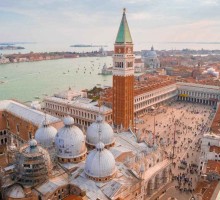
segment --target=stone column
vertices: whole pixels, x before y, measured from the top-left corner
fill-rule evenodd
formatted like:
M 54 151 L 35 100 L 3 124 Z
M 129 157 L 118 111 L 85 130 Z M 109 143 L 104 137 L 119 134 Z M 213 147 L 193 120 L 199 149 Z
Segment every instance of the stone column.
M 154 190 L 154 180 L 151 179 L 148 183 L 148 195 L 152 195 Z
M 156 191 L 159 187 L 159 174 L 157 174 L 155 178 L 155 189 Z
M 158 173 L 157 185 L 158 183 L 158 188 L 160 188 L 163 183 L 163 174 L 161 172 L 159 175 Z
M 163 183 L 167 183 L 168 182 L 169 174 L 168 169 L 165 169 L 163 172 Z

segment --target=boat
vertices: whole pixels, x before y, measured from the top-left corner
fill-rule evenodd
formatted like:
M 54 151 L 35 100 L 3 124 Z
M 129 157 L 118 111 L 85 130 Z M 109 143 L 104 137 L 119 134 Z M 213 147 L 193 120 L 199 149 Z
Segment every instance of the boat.
M 35 96 L 35 99 L 40 99 L 40 97 L 39 96 Z

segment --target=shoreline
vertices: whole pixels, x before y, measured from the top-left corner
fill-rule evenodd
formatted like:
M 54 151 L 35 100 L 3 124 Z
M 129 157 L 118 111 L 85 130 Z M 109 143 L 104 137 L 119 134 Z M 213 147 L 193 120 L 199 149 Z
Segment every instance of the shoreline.
M 24 63 L 22 62 L 34 62 L 39 61 L 52 60 L 65 59 L 70 58 L 89 57 L 101 57 L 112 56 L 113 52 L 111 51 L 105 52 L 105 53 L 97 51 L 92 51 L 94 52 L 87 52 L 83 53 L 75 52 L 61 52 L 37 53 L 29 52 L 31 53 L 21 54 L 7 54 L 2 57 L 2 61 L 0 56 L 0 65 L 3 64 Z

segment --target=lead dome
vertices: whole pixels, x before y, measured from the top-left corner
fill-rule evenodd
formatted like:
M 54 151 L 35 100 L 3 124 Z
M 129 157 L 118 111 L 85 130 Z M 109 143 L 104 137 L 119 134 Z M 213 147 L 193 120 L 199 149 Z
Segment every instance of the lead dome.
M 39 144 L 45 148 L 48 148 L 53 146 L 56 134 L 57 134 L 57 130 L 53 127 L 49 125 L 49 123 L 45 118 L 45 120 L 40 128 L 36 131 L 35 136 L 35 138 Z
M 96 120 L 96 121 L 91 124 L 87 129 L 86 136 L 86 144 L 91 148 L 95 148 L 96 144 L 99 142 L 99 138 L 101 142 L 104 143 L 105 147 L 108 148 L 114 145 L 115 141 L 114 134 L 112 127 L 106 122 L 103 119 L 100 115 L 99 115 Z
M 85 159 L 86 157 L 86 153 L 87 151 L 85 143 L 85 137 L 83 133 L 78 127 L 74 126 L 74 119 L 69 116 L 64 118 L 63 123 L 64 121 L 64 127 L 58 130 L 57 134 L 55 138 L 55 145 L 57 153 L 58 161 L 62 163 L 66 163 L 71 162 L 76 163 L 81 161 Z
M 15 199 L 20 199 L 25 198 L 25 193 L 22 187 L 23 186 L 18 185 L 20 184 L 16 184 L 12 186 L 8 189 L 7 193 L 7 197 Z
M 84 172 L 85 170 L 85 174 L 91 179 L 95 181 L 100 182 L 107 181 L 113 178 L 116 172 L 116 170 L 115 159 L 113 155 L 109 150 L 105 149 L 105 147 L 104 143 L 100 142 L 97 144 L 96 145 L 96 149 L 92 150 L 87 157 Z

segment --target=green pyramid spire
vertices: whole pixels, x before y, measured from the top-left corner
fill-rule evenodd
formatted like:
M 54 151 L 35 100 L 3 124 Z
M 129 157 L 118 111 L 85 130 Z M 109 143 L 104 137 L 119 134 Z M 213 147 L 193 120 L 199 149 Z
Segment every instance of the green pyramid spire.
M 116 39 L 115 43 L 132 43 L 132 40 L 129 28 L 127 21 L 125 11 L 126 13 L 126 11 L 125 7 L 123 10 L 123 14 L 119 29 Z

